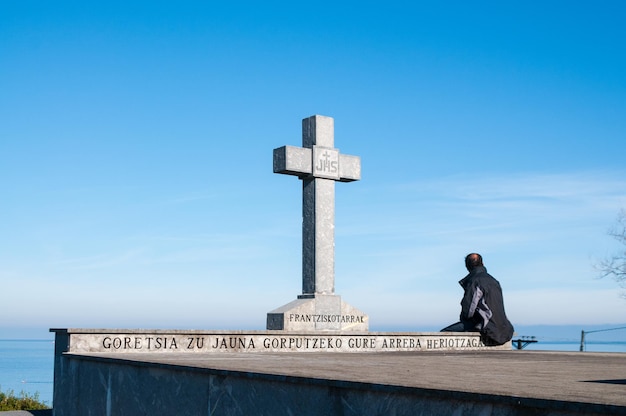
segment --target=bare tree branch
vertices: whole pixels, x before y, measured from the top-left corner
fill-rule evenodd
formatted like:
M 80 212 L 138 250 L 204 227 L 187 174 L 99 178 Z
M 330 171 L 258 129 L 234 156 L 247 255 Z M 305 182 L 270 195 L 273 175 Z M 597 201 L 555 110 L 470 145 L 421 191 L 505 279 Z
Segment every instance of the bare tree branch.
M 610 277 L 620 284 L 621 287 L 626 287 L 626 251 L 615 254 L 608 258 L 601 261 L 598 266 L 601 278 Z M 626 210 L 622 209 L 619 214 L 615 225 L 608 231 L 608 235 L 614 238 L 626 246 Z

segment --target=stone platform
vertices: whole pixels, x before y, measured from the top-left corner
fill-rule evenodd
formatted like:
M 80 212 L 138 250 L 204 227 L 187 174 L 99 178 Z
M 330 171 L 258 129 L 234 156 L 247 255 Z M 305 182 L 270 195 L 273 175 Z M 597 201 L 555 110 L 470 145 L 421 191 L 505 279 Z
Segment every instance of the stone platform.
M 85 414 L 145 415 L 153 414 L 200 415 L 240 415 L 255 414 L 278 415 L 435 415 L 526 415 L 626 414 L 626 355 L 621 353 L 574 353 L 481 349 L 461 351 L 444 350 L 353 353 L 306 352 L 232 351 L 224 353 L 170 351 L 166 352 L 63 352 L 59 347 L 55 361 L 54 415 L 59 416 Z
M 146 415 L 152 414 L 201 415 L 246 415 L 250 414 L 289 415 L 509 415 L 539 414 L 543 415 L 626 414 L 626 357 L 622 354 L 569 353 L 516 351 L 476 352 L 460 352 L 344 354 L 313 353 L 309 354 L 259 353 L 208 354 L 138 354 L 101 353 L 65 355 L 64 381 L 54 387 L 62 389 L 58 395 L 55 390 L 54 408 L 56 416 L 86 414 Z

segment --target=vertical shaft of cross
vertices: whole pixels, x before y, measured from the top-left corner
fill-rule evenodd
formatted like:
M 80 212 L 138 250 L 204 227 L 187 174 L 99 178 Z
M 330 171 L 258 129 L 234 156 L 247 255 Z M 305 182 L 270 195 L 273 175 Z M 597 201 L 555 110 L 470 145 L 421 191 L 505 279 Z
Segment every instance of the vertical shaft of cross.
M 310 176 L 303 179 L 302 248 L 302 297 L 313 297 L 317 294 L 334 294 L 334 269 L 335 263 L 334 254 L 335 240 L 334 235 L 335 197 L 335 180 Z M 313 116 L 302 120 L 302 141 L 303 147 L 312 149 L 313 147 L 334 149 L 334 122 L 333 118 L 321 116 Z

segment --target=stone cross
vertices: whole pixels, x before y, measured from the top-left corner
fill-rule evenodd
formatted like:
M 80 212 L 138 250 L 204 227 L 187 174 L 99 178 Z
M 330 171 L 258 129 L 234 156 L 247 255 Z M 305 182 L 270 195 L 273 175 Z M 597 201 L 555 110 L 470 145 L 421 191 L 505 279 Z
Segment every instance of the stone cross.
M 361 175 L 360 157 L 342 154 L 334 146 L 334 120 L 330 117 L 315 115 L 302 120 L 302 147 L 284 146 L 273 150 L 273 171 L 277 173 L 299 176 L 303 183 L 302 263 L 302 294 L 298 298 L 314 298 L 318 295 L 334 295 L 334 249 L 335 181 L 348 182 L 359 180 Z

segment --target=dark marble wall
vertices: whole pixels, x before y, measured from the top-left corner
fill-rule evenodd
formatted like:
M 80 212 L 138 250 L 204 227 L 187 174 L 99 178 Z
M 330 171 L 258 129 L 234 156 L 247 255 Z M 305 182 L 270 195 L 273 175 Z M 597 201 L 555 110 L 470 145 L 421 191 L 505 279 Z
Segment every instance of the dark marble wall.
M 65 355 L 60 358 L 61 367 L 55 385 L 54 416 L 125 416 L 158 415 L 194 416 L 199 415 L 231 416 L 256 415 L 298 416 L 319 415 L 397 415 L 523 415 L 527 414 L 562 415 L 588 413 L 589 409 L 585 409 L 538 401 L 486 395 L 329 380 L 186 367 L 178 365 L 156 364 L 128 360 L 74 355 Z

